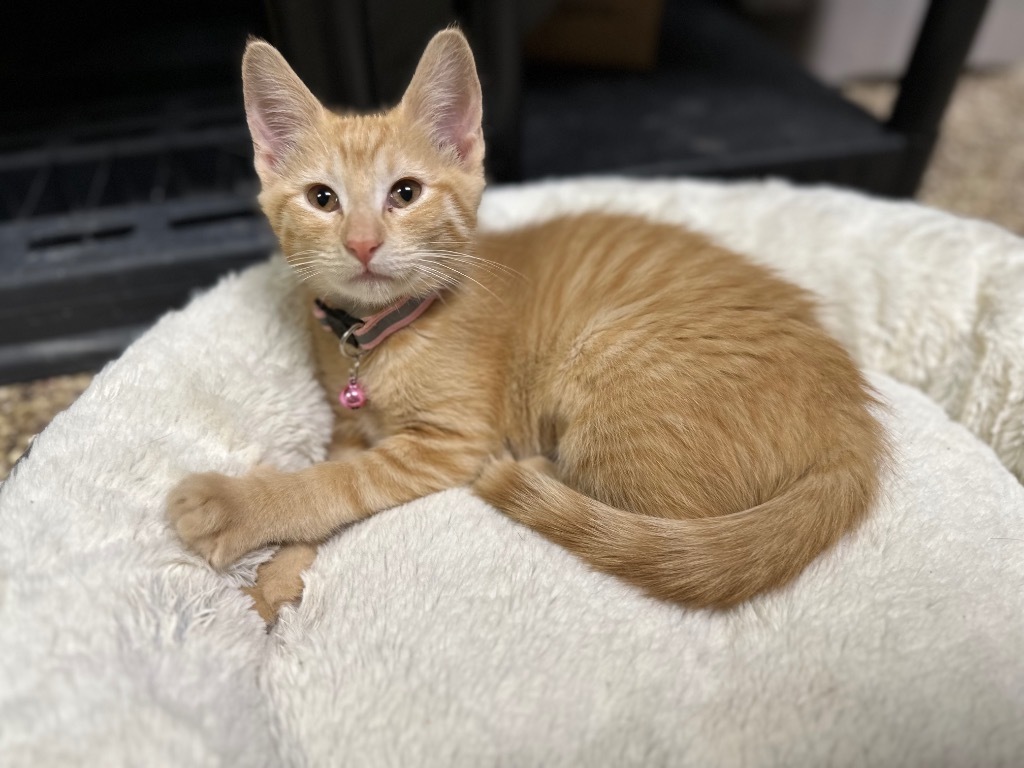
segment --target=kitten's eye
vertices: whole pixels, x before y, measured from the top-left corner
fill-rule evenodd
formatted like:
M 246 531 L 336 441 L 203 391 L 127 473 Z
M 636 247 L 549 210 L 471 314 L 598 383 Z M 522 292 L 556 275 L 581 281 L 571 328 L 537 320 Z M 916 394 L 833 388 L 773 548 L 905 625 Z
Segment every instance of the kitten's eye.
M 403 208 L 407 206 L 417 199 L 421 193 L 422 187 L 420 183 L 412 179 L 402 179 L 394 184 L 389 195 L 389 203 L 392 207 Z
M 330 188 L 325 185 L 317 184 L 309 188 L 306 195 L 308 202 L 315 207 L 327 212 L 332 212 L 338 209 L 339 203 L 336 193 Z

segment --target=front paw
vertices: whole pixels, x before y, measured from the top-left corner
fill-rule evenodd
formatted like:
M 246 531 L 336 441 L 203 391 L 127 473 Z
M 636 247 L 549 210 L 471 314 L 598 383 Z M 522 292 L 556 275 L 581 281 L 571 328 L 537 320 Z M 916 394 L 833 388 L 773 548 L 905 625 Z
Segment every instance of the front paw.
M 255 523 L 258 501 L 254 494 L 253 481 L 250 477 L 236 478 L 210 472 L 187 476 L 168 495 L 168 516 L 185 545 L 208 560 L 213 567 L 221 569 L 231 564 L 248 552 L 269 543 L 259 532 Z

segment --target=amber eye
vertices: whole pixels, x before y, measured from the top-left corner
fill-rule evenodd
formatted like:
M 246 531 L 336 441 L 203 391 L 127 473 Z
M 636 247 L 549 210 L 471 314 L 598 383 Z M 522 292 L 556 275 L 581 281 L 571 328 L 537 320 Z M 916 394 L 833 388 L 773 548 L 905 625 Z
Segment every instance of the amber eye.
M 398 208 L 403 208 L 407 206 L 417 199 L 421 193 L 422 187 L 420 183 L 412 179 L 402 179 L 394 184 L 389 195 L 389 205 Z
M 338 209 L 339 203 L 336 193 L 330 188 L 325 185 L 319 184 L 310 187 L 307 192 L 306 197 L 309 203 L 315 207 L 327 212 L 332 212 Z

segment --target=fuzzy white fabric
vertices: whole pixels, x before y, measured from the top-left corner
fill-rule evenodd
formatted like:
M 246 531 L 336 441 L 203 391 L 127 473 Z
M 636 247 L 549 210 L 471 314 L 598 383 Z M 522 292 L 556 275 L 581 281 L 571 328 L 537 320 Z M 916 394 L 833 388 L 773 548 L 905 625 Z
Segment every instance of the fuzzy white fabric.
M 992 226 L 833 190 L 797 190 L 785 185 L 610 181 L 549 184 L 490 192 L 481 213 L 486 226 L 505 226 L 570 209 L 606 207 L 687 222 L 821 294 L 832 328 L 853 350 L 890 406 L 884 417 L 901 456 L 880 508 L 864 527 L 814 564 L 793 586 L 727 612 L 689 611 L 643 598 L 456 488 L 379 515 L 331 540 L 307 575 L 306 599 L 268 635 L 237 588 L 264 552 L 223 576 L 182 550 L 163 519 L 163 495 L 186 472 L 211 469 L 239 474 L 261 461 L 295 469 L 322 458 L 331 416 L 315 384 L 295 298 L 279 263 L 263 265 L 231 278 L 162 321 L 101 373 L 80 400 L 45 431 L 0 494 L 0 766 L 408 765 L 977 766 L 1020 765 L 1024 750 L 1024 489 L 1012 474 L 1024 471 L 1024 243 Z

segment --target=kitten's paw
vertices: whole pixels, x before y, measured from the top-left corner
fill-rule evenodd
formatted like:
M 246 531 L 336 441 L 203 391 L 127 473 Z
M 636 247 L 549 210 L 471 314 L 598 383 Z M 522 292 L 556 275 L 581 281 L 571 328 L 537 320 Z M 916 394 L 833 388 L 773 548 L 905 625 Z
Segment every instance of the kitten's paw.
M 267 625 L 268 629 L 276 622 L 280 605 L 274 605 L 267 599 L 258 584 L 251 587 L 246 587 L 242 588 L 242 592 L 249 596 L 254 602 L 253 608 L 260 616 Z
M 254 608 L 269 626 L 276 622 L 280 608 L 286 604 L 296 603 L 301 599 L 304 587 L 302 573 L 314 560 L 317 549 L 316 545 L 300 544 L 285 545 L 268 561 L 259 566 L 255 585 L 242 590 L 254 600 Z
M 264 536 L 260 536 L 253 523 L 254 504 L 253 481 L 250 477 L 235 478 L 212 472 L 190 475 L 180 482 L 167 497 L 168 516 L 185 545 L 208 560 L 213 567 L 221 569 L 238 560 L 242 555 L 269 542 Z

